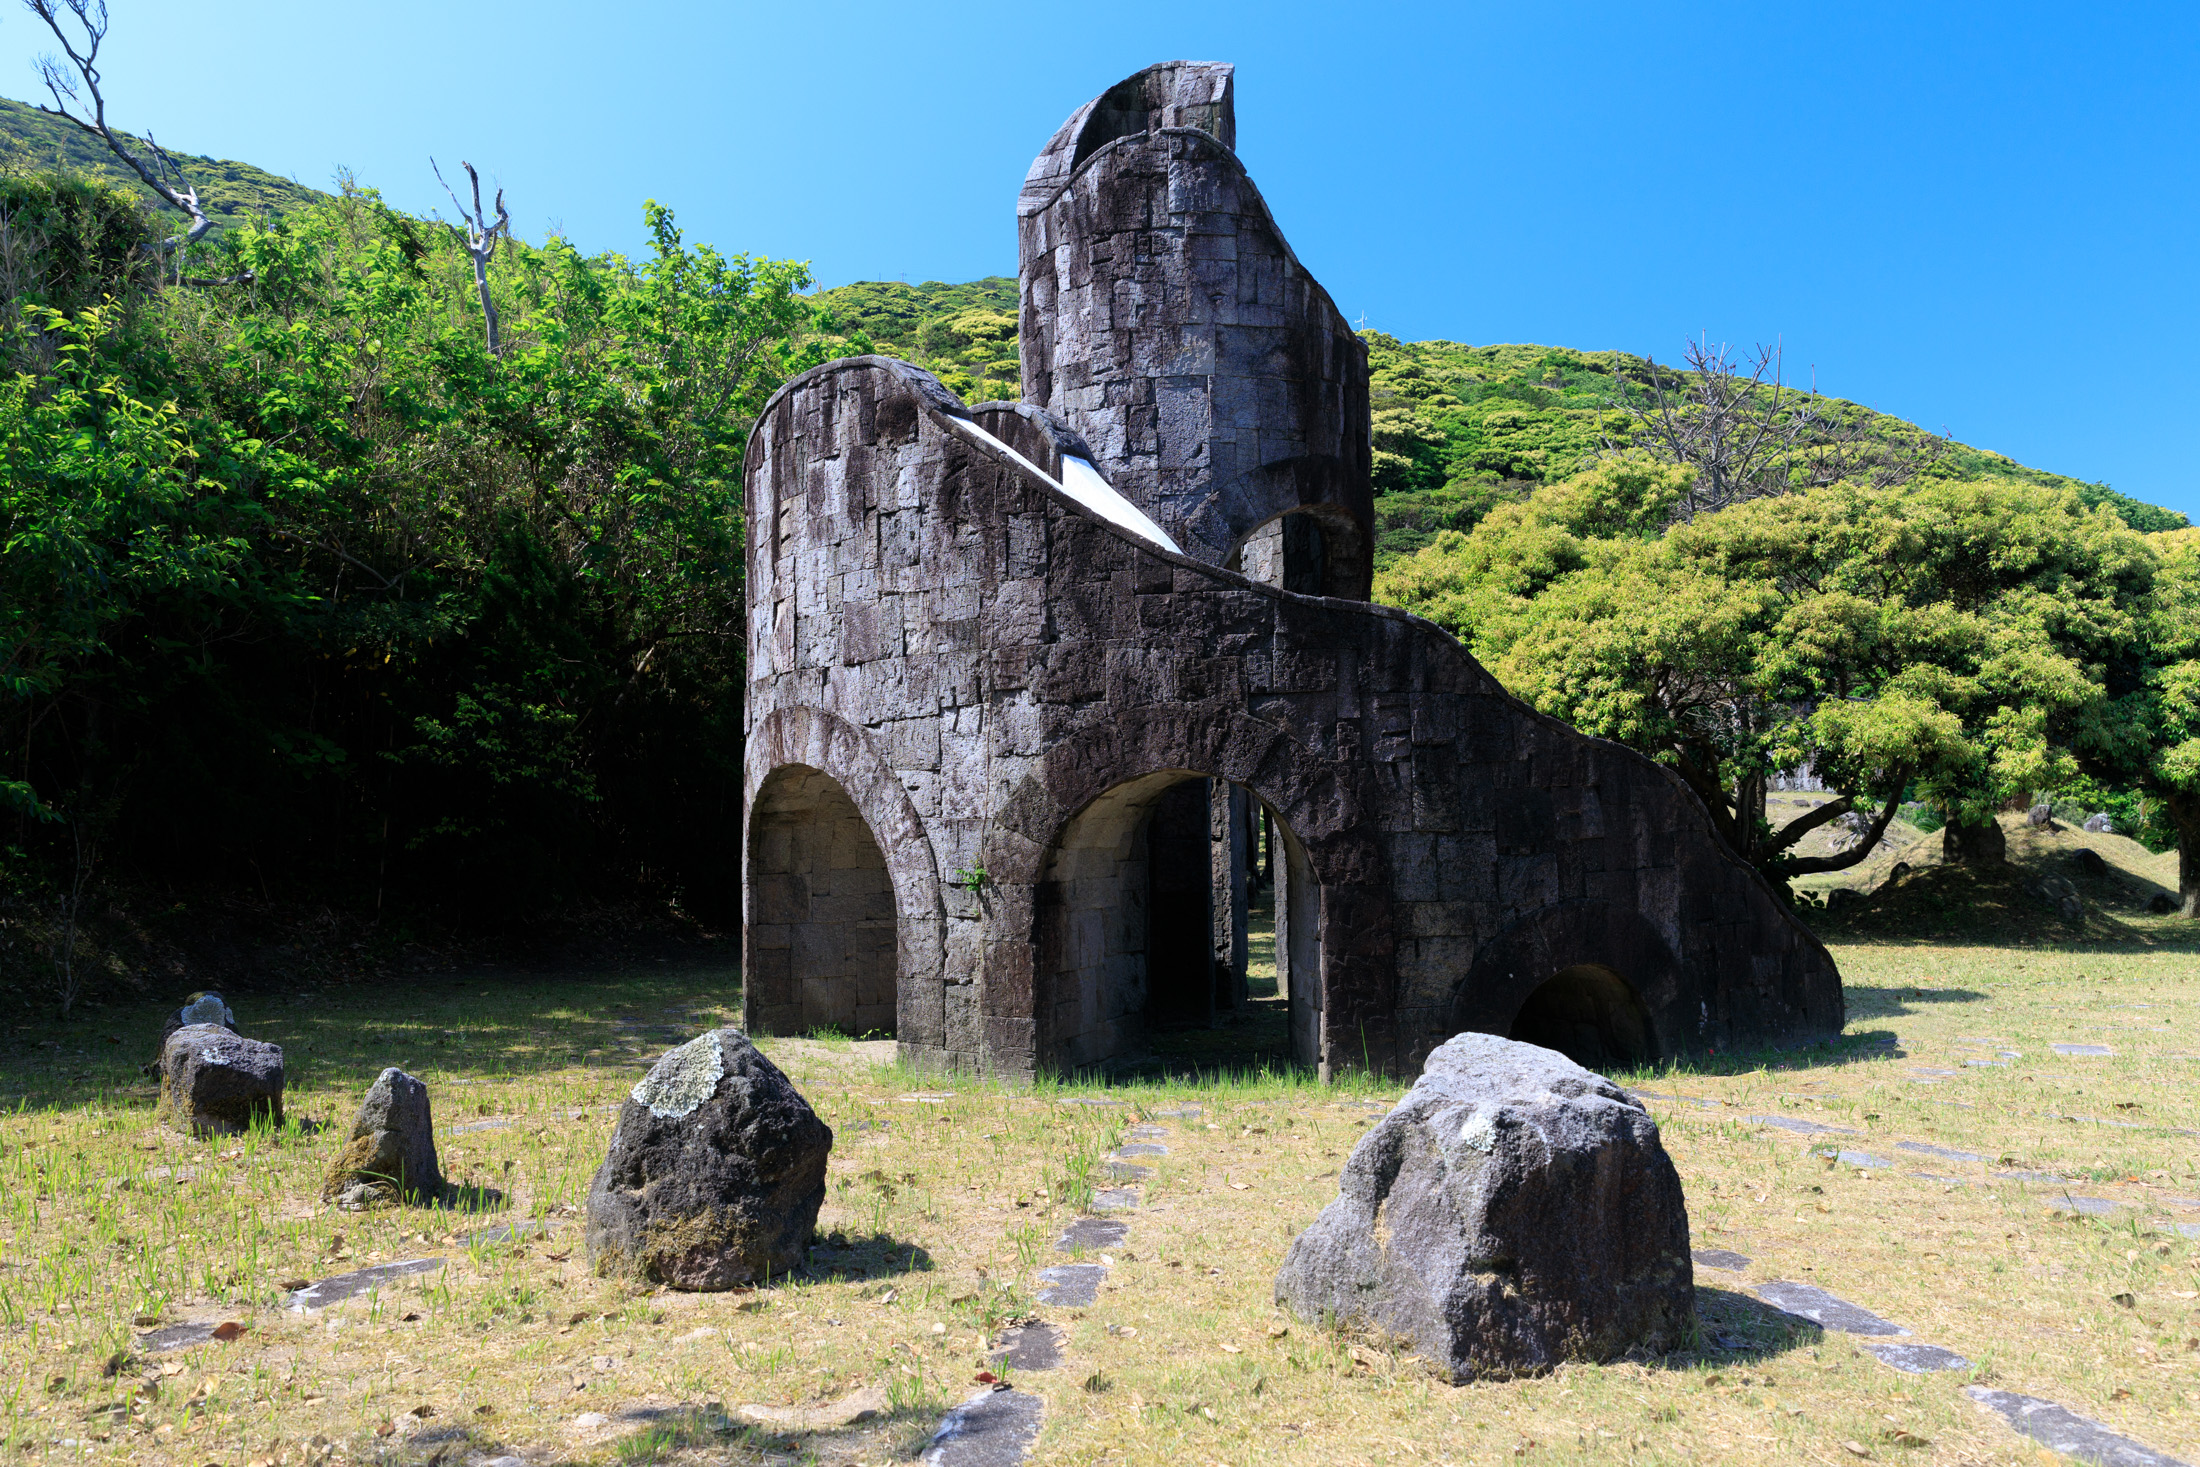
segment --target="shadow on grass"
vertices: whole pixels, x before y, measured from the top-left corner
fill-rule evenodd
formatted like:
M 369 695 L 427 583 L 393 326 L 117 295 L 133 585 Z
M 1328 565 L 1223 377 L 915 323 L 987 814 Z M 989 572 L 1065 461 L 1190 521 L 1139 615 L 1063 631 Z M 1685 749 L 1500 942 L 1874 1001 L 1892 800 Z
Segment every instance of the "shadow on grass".
M 1913 985 L 1882 987 L 1846 983 L 1843 988 L 1850 1020 L 1890 1018 L 1917 1013 L 1925 1006 L 1933 1005 L 1984 1002 L 1992 995 L 1965 988 L 1929 988 Z
M 363 1092 L 385 1066 L 395 1065 L 430 1082 L 440 1119 L 466 1109 L 464 1093 L 446 1087 L 481 1079 L 519 1079 L 576 1066 L 602 1067 L 638 1076 L 665 1051 L 728 1019 L 698 1017 L 697 1008 L 737 1016 L 742 1002 L 738 964 L 723 958 L 699 958 L 694 962 L 546 975 L 502 969 L 466 974 L 400 975 L 370 983 L 322 986 L 291 993 L 261 991 L 229 995 L 243 1035 L 283 1047 L 291 1091 L 325 1088 Z M 0 1098 L 34 1108 L 104 1104 L 126 1109 L 146 1106 L 158 1097 L 158 1081 L 140 1072 L 179 996 L 171 993 L 130 1003 L 106 1002 L 62 1021 L 44 1019 L 14 1044 L 0 1044 Z
M 930 1272 L 935 1267 L 931 1255 L 923 1247 L 880 1231 L 858 1238 L 837 1230 L 817 1238 L 812 1244 L 802 1273 L 813 1279 L 861 1280 Z
M 1667 1366 L 1685 1368 L 1701 1363 L 1752 1364 L 1820 1344 L 1825 1332 L 1819 1324 L 1773 1307 L 1749 1294 L 1698 1284 L 1695 1291 L 1701 1342 L 1696 1350 L 1664 1356 Z

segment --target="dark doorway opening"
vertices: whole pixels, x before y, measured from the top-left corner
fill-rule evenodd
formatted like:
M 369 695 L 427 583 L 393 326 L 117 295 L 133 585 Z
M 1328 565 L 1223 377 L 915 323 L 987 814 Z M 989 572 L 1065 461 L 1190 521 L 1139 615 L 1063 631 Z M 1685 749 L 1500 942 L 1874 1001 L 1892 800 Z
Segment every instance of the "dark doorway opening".
M 1588 1069 L 1599 1072 L 1640 1067 L 1657 1061 L 1658 1053 L 1646 1013 L 1630 985 L 1613 970 L 1599 965 L 1587 964 L 1566 968 L 1532 991 L 1515 1018 L 1508 1038 L 1558 1051 Z
M 1210 793 L 1206 779 L 1190 779 L 1169 787 L 1156 799 L 1147 823 L 1148 924 L 1146 1020 L 1151 1027 L 1206 1026 L 1215 1018 L 1214 876 L 1210 842 Z

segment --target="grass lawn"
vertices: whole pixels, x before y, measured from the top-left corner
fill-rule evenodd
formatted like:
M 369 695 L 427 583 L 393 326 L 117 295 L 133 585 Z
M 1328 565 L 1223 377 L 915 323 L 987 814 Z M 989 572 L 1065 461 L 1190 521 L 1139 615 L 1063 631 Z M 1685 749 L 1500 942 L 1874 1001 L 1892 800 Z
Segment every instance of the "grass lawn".
M 2178 1457 L 2200 1452 L 2200 1012 L 2194 941 L 2166 922 L 2144 943 L 2091 950 L 1844 942 L 1849 1034 L 1832 1048 L 1619 1077 L 1671 1097 L 1650 1102 L 1687 1187 L 1695 1245 L 1748 1256 L 1742 1270 L 1697 1269 L 1704 1344 L 1690 1353 L 1454 1388 L 1415 1361 L 1284 1318 L 1269 1300 L 1284 1249 L 1329 1199 L 1350 1146 L 1402 1088 L 1270 1073 L 1217 1079 L 1212 1064 L 1269 1047 L 1267 1009 L 1242 1031 L 1175 1039 L 1151 1074 L 1025 1089 L 902 1071 L 886 1045 L 827 1039 L 764 1042 L 837 1133 L 813 1277 L 734 1295 L 654 1293 L 591 1275 L 576 1214 L 626 1091 L 663 1049 L 739 1012 L 735 975 L 706 965 L 550 978 L 497 974 L 233 1001 L 245 1033 L 283 1044 L 290 1064 L 289 1130 L 204 1144 L 158 1127 L 142 1076 L 160 1015 L 107 1007 L 67 1026 L 25 1025 L 0 1062 L 0 1428 L 9 1460 L 211 1463 L 558 1461 L 906 1462 L 986 1365 L 992 1332 L 1037 1311 L 1066 1332 L 1067 1363 L 1017 1381 L 1046 1402 L 1036 1462 L 1208 1464 L 1585 1460 L 1623 1462 L 2041 1462 L 2042 1450 L 1974 1407 L 1960 1387 L 1980 1381 L 2050 1399 Z M 391 1062 L 430 1082 L 446 1172 L 493 1199 L 479 1215 L 407 1207 L 347 1215 L 317 1203 L 319 1183 L 368 1081 Z M 1092 1306 L 1036 1308 L 1032 1282 L 1132 1125 L 1158 1127 L 1165 1147 Z M 1756 1301 L 1747 1284 L 1811 1282 L 1978 1362 L 1975 1372 L 1907 1376 Z M 447 1263 L 314 1314 L 287 1312 L 285 1284 L 421 1256 Z M 190 1321 L 244 1324 L 238 1337 L 156 1356 L 133 1350 L 142 1329 Z M 851 1427 L 739 1408 L 805 1408 L 870 1387 L 880 1414 Z M 553 1225 L 512 1242 L 454 1241 L 522 1217 Z M 1799 1136 L 1758 1116 L 1805 1120 L 1854 1133 Z M 2061 1056 L 2055 1043 L 2107 1045 L 2107 1056 Z

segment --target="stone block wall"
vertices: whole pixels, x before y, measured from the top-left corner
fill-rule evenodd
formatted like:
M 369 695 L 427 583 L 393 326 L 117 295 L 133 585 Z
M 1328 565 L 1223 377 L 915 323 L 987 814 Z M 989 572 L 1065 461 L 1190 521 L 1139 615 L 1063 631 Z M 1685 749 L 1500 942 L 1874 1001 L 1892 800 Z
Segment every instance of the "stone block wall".
M 1291 593 L 1147 543 L 1098 519 L 1013 458 L 957 426 L 979 418 L 907 364 L 866 357 L 822 366 L 787 385 L 765 412 L 750 446 L 751 794 L 788 763 L 830 775 L 877 836 L 895 897 L 899 1036 L 911 1057 L 1014 1074 L 1101 1061 L 1137 1041 L 1139 822 L 1167 787 L 1189 777 L 1225 780 L 1273 812 L 1295 853 L 1291 987 L 1306 994 L 1310 1063 L 1407 1069 L 1459 1029 L 1507 1031 L 1538 987 L 1568 969 L 1602 968 L 1625 982 L 1655 1055 L 1822 1037 L 1843 1023 L 1838 975 L 1822 947 L 1717 840 L 1695 796 L 1655 763 L 1536 714 L 1507 695 L 1447 633 L 1396 610 Z M 983 416 L 1044 473 L 1083 442 L 1035 409 L 993 406 Z M 755 961 L 758 892 L 751 878 L 748 944 Z M 770 832 L 750 814 L 749 851 Z

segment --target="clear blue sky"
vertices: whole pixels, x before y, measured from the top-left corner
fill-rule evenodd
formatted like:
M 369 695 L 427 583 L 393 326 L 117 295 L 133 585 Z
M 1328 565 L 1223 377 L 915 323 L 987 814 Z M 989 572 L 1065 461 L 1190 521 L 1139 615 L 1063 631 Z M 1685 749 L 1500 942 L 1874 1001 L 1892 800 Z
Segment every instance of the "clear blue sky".
M 674 206 L 692 240 L 812 261 L 821 280 L 966 278 L 1015 270 L 1012 200 L 1031 155 L 1082 100 L 1148 62 L 1180 56 L 1236 62 L 1240 150 L 1294 246 L 1350 317 L 1405 337 L 1620 348 L 1672 357 L 1684 335 L 1785 340 L 1792 376 L 2046 469 L 2097 479 L 2200 518 L 2196 242 L 2200 237 L 2200 4 L 2182 3 L 1480 4 L 745 5 L 672 0 L 654 7 L 392 0 L 366 5 L 116 0 L 106 71 L 115 120 L 187 150 L 237 158 L 323 186 L 340 164 L 411 210 L 440 205 L 427 158 L 470 159 L 503 182 L 524 233 L 556 226 L 585 247 L 634 247 L 646 196 Z M 0 93 L 33 98 L 38 22 L 13 8 L 0 21 Z

